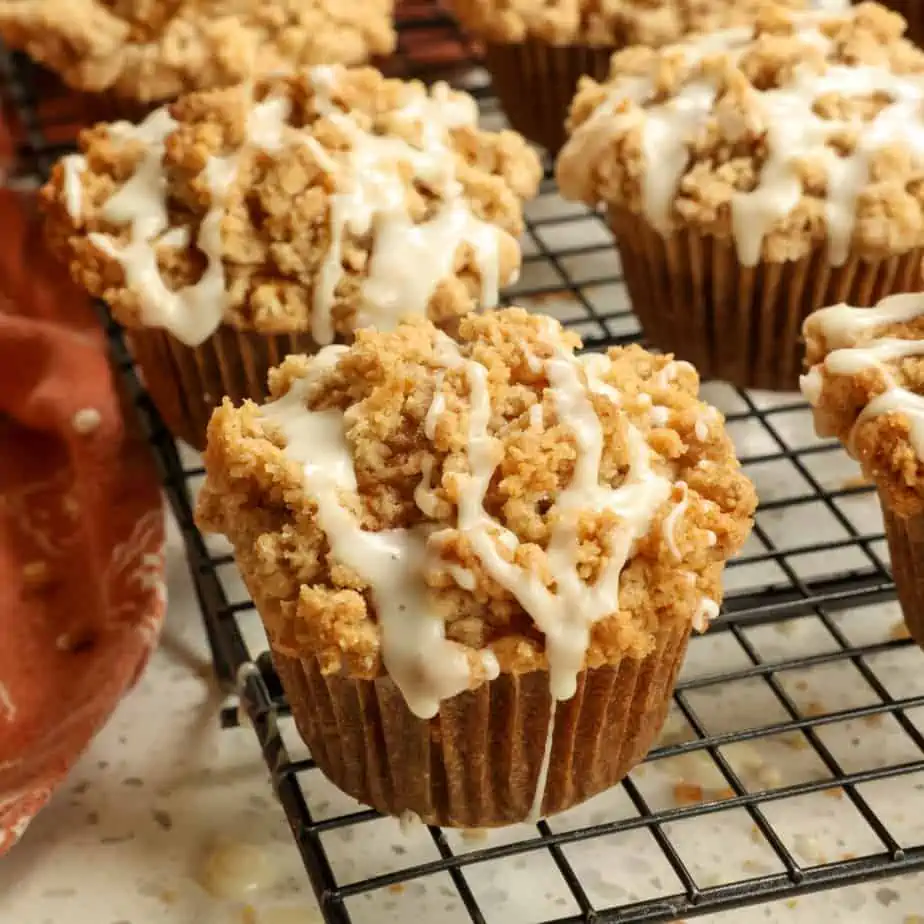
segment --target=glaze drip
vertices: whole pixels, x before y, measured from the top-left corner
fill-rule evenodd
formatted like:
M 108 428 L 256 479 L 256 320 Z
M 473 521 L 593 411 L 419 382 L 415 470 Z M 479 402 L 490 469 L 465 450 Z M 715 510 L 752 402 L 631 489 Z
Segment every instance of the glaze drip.
M 871 336 L 876 329 L 913 320 L 924 315 L 924 294 L 910 293 L 887 297 L 872 308 L 857 308 L 841 304 L 818 310 L 805 323 L 805 332 L 819 332 L 830 350 L 821 363 L 816 364 L 800 380 L 801 389 L 807 400 L 815 407 L 820 403 L 825 374 L 851 376 L 874 368 L 883 380 L 884 390 L 867 403 L 854 422 L 847 442 L 849 450 L 853 451 L 857 429 L 863 423 L 881 414 L 900 413 L 908 419 L 910 442 L 919 459 L 924 460 L 924 397 L 901 386 L 888 364 L 906 357 L 924 355 L 924 341 Z

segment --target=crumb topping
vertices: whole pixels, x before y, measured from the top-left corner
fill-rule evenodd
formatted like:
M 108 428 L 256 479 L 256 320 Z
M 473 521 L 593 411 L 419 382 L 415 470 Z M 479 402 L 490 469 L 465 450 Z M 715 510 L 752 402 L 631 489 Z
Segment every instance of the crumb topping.
M 754 489 L 740 471 L 720 414 L 696 399 L 698 376 L 690 365 L 632 347 L 611 349 L 607 355 L 574 356 L 578 340 L 550 319 L 511 309 L 463 319 L 456 341 L 419 318 L 388 332 L 360 330 L 352 347 L 329 347 L 313 358 L 291 357 L 271 374 L 272 404 L 234 407 L 226 400 L 211 421 L 198 520 L 205 528 L 226 533 L 278 650 L 319 658 L 323 670 L 368 677 L 390 674 L 417 715 L 434 715 L 440 700 L 503 673 L 548 668 L 554 697 L 568 699 L 580 669 L 648 656 L 663 620 L 707 620 L 718 608 L 723 563 L 743 544 L 755 503 Z
M 361 64 L 372 56 L 389 54 L 394 48 L 393 0 L 272 0 L 170 0 L 166 2 L 115 0 L 0 0 L 0 35 L 10 47 L 21 49 L 60 74 L 69 85 L 86 91 L 112 91 L 121 96 L 142 101 L 166 100 L 187 92 L 237 84 L 252 77 L 321 64 Z
M 666 234 L 685 226 L 734 243 L 741 263 L 752 267 L 762 259 L 775 262 L 797 259 L 826 242 L 832 264 L 842 265 L 850 253 L 879 258 L 924 245 L 924 52 L 902 37 L 905 20 L 875 3 L 864 3 L 845 13 L 792 12 L 765 5 L 753 28 L 731 29 L 660 49 L 630 48 L 614 56 L 608 82 L 582 81 L 569 117 L 570 138 L 557 163 L 558 181 L 566 197 L 628 209 Z
M 889 296 L 872 308 L 855 308 L 842 304 L 822 309 L 808 317 L 802 330 L 806 341 L 808 373 L 801 378 L 801 390 L 812 406 L 818 435 L 839 437 L 898 515 L 918 514 L 924 507 L 924 295 L 916 293 Z
M 421 83 L 387 79 L 374 69 L 317 68 L 248 86 L 191 95 L 153 113 L 139 127 L 123 123 L 98 126 L 80 138 L 82 153 L 62 159 L 44 191 L 51 238 L 69 257 L 76 277 L 91 293 L 106 300 L 123 324 L 165 328 L 188 345 L 200 344 L 222 322 L 267 333 L 310 332 L 319 345 L 350 335 L 357 326 L 393 327 L 400 312 L 427 314 L 435 323 L 448 324 L 475 307 L 497 305 L 499 287 L 515 279 L 520 263 L 521 200 L 535 193 L 541 173 L 538 158 L 517 134 L 479 131 L 474 100 L 439 83 L 427 91 Z
M 539 3 L 534 0 L 453 0 L 453 7 L 466 27 L 479 36 L 501 43 L 516 43 L 532 38 L 554 45 L 581 44 L 602 47 L 620 47 L 637 44 L 653 48 L 673 42 L 692 32 L 707 33 L 731 26 L 750 24 L 763 0 L 613 0 L 557 0 Z M 804 0 L 784 0 L 785 5 L 797 8 L 804 6 Z M 835 6 L 846 6 L 849 0 L 835 1 Z

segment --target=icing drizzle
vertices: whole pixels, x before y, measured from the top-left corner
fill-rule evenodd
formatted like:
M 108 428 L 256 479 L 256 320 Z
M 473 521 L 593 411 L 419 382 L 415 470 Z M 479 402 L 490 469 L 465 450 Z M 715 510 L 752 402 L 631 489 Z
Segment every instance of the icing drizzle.
M 132 175 L 105 203 L 100 214 L 108 223 L 131 228 L 128 244 L 120 244 L 109 234 L 90 233 L 92 243 L 122 266 L 126 285 L 138 298 L 143 325 L 165 328 L 183 342 L 194 346 L 210 336 L 222 321 L 228 300 L 220 234 L 227 191 L 235 180 L 239 158 L 249 145 L 271 153 L 289 144 L 306 144 L 336 185 L 329 204 L 331 241 L 314 286 L 311 325 L 312 337 L 321 345 L 334 340 L 333 309 L 338 285 L 343 278 L 344 238 L 375 236 L 358 299 L 356 325 L 390 329 L 403 314 L 423 314 L 440 283 L 451 276 L 461 247 L 466 247 L 480 277 L 479 305 L 490 308 L 498 303 L 500 279 L 500 250 L 511 235 L 474 214 L 456 174 L 450 131 L 455 128 L 477 124 L 477 107 L 471 98 L 451 93 L 447 85 L 438 84 L 426 95 L 408 90 L 404 106 L 389 115 L 397 122 L 420 127 L 420 145 L 363 130 L 355 116 L 340 109 L 333 100 L 340 68 L 316 67 L 308 72 L 318 110 L 349 139 L 349 151 L 328 152 L 306 131 L 287 125 L 291 104 L 284 98 L 271 98 L 252 106 L 248 115 L 245 145 L 228 157 L 210 157 L 202 174 L 213 200 L 194 243 L 207 259 L 206 271 L 197 283 L 172 292 L 160 274 L 156 253 L 158 245 L 171 244 L 164 159 L 166 139 L 178 126 L 164 106 L 137 126 L 118 122 L 108 128 L 112 139 L 140 143 L 144 150 Z M 64 158 L 64 204 L 75 221 L 82 213 L 80 176 L 87 164 L 81 155 Z M 434 212 L 418 223 L 409 212 L 407 167 L 412 181 L 439 197 Z
M 443 392 L 446 375 L 462 375 L 468 390 L 467 473 L 458 480 L 457 528 L 465 537 L 481 568 L 518 601 L 544 635 L 552 703 L 547 738 L 529 817 L 539 817 L 551 759 L 556 703 L 573 697 L 595 623 L 618 610 L 621 575 L 636 542 L 648 534 L 659 511 L 672 500 L 672 482 L 654 469 L 652 452 L 643 433 L 624 417 L 629 464 L 623 483 L 615 488 L 601 484 L 600 469 L 604 448 L 604 428 L 590 398 L 595 393 L 619 404 L 621 393 L 602 381 L 602 357 L 579 357 L 549 341 L 552 356 L 530 362 L 549 381 L 545 393 L 559 420 L 568 423 L 577 447 L 571 482 L 557 495 L 546 558 L 553 580 L 551 589 L 533 570 L 516 562 L 520 539 L 485 510 L 485 497 L 502 455 L 502 443 L 489 432 L 492 415 L 488 367 L 463 355 L 455 341 L 437 331 L 435 349 L 438 371 L 432 401 L 423 423 L 424 433 L 433 434 L 447 402 Z M 433 611 L 424 575 L 434 567 L 445 570 L 462 589 L 474 590 L 475 578 L 471 570 L 442 561 L 440 549 L 449 532 L 432 523 L 377 532 L 365 531 L 343 499 L 357 491 L 343 411 L 310 411 L 304 404 L 308 388 L 342 355 L 343 347 L 326 347 L 313 359 L 309 376 L 293 384 L 287 395 L 261 409 L 261 414 L 280 429 L 286 438 L 285 454 L 303 466 L 305 490 L 317 506 L 317 518 L 335 558 L 355 572 L 369 588 L 380 630 L 383 665 L 402 693 L 411 711 L 423 719 L 436 715 L 441 701 L 472 686 L 472 664 L 465 648 L 446 638 L 443 618 Z M 580 547 L 579 518 L 588 511 L 613 511 L 621 523 L 607 538 L 607 560 L 593 584 L 582 579 L 579 569 Z M 663 523 L 664 536 L 677 557 L 672 531 L 687 505 L 687 486 L 681 482 L 679 501 Z M 414 496 L 422 512 L 430 514 L 433 503 L 432 467 L 426 468 Z M 484 675 L 493 680 L 500 669 L 491 650 L 477 652 Z M 703 626 L 716 605 L 704 600 L 696 611 L 696 623 Z
M 825 373 L 848 376 L 861 373 L 868 369 L 876 369 L 886 387 L 864 407 L 853 425 L 846 445 L 853 451 L 857 429 L 862 423 L 881 414 L 900 413 L 905 415 L 909 424 L 909 440 L 919 459 L 924 460 L 924 398 L 900 385 L 887 365 L 889 361 L 924 354 L 924 341 L 869 336 L 876 328 L 909 321 L 924 315 L 924 295 L 917 293 L 890 295 L 872 308 L 858 308 L 841 304 L 822 309 L 811 315 L 805 323 L 805 333 L 815 329 L 822 334 L 831 351 L 800 380 L 801 390 L 811 405 L 816 406 L 820 400 Z
M 760 259 L 765 237 L 796 208 L 804 192 L 798 164 L 809 161 L 820 166 L 827 177 L 826 216 L 830 262 L 841 266 L 847 258 L 854 231 L 858 197 L 868 182 L 873 155 L 897 141 L 905 144 L 916 158 L 924 158 L 924 122 L 920 116 L 924 94 L 924 75 L 899 75 L 882 66 L 828 64 L 820 75 L 803 64 L 795 67 L 789 84 L 761 92 L 749 86 L 764 126 L 767 155 L 754 190 L 734 193 L 731 203 L 732 230 L 740 263 L 753 267 Z M 716 83 L 704 77 L 689 80 L 676 95 L 662 103 L 649 103 L 655 97 L 657 75 L 621 78 L 589 119 L 578 127 L 562 152 L 558 170 L 559 183 L 566 196 L 587 200 L 593 193 L 593 171 L 598 160 L 615 136 L 640 127 L 643 168 L 642 209 L 649 222 L 664 234 L 671 230 L 673 205 L 679 184 L 690 163 L 689 145 L 715 115 Z M 691 69 L 709 54 L 721 52 L 736 61 L 753 37 L 750 29 L 731 29 L 671 47 L 668 51 L 681 57 Z M 885 93 L 891 100 L 871 121 L 824 119 L 814 112 L 815 101 L 832 92 L 850 98 Z M 812 12 L 792 14 L 798 37 L 825 52 L 832 43 L 817 27 L 828 16 Z M 843 157 L 828 142 L 845 131 L 857 134 L 855 149 Z M 631 104 L 627 111 L 613 115 L 628 100 Z

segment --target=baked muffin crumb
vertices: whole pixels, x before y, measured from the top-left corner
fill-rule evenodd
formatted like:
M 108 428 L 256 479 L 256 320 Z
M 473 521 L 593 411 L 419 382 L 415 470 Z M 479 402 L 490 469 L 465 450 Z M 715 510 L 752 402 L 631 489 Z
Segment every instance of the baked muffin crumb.
M 0 0 L 0 35 L 9 47 L 23 50 L 60 75 L 71 87 L 92 92 L 110 91 L 122 97 L 147 102 L 164 100 L 192 91 L 232 85 L 257 76 L 321 64 L 362 64 L 372 56 L 389 54 L 395 47 L 392 0 L 351 0 L 347 4 L 330 0 L 173 0 L 169 2 L 114 2 L 110 0 Z
M 875 308 L 854 308 L 842 304 L 820 310 L 809 317 L 804 326 L 809 372 L 801 379 L 801 390 L 813 408 L 816 429 L 820 435 L 837 437 L 860 463 L 865 475 L 872 480 L 892 511 L 906 517 L 924 510 L 924 305 L 924 295 L 912 293 L 886 297 Z
M 576 358 L 577 339 L 553 321 L 515 308 L 462 319 L 456 341 L 418 317 L 389 332 L 361 330 L 350 347 L 329 347 L 315 357 L 291 357 L 271 375 L 272 404 L 224 404 L 212 418 L 197 517 L 203 528 L 226 533 L 276 649 L 295 657 L 316 657 L 324 671 L 368 679 L 390 673 L 417 715 L 433 715 L 440 700 L 504 673 L 549 669 L 554 696 L 567 699 L 577 671 L 648 656 L 662 621 L 704 619 L 718 610 L 723 563 L 743 544 L 756 498 L 739 467 L 719 414 L 696 399 L 698 380 L 693 367 L 633 346 Z
M 658 49 L 633 47 L 614 55 L 608 82 L 583 81 L 573 102 L 569 120 L 570 139 L 557 162 L 558 183 L 567 197 L 623 209 L 644 217 L 664 235 L 684 226 L 735 244 L 742 265 L 796 260 L 826 242 L 832 265 L 843 265 L 849 253 L 873 260 L 924 245 L 924 148 L 920 142 L 924 101 L 924 52 L 902 37 L 905 20 L 875 3 L 864 3 L 844 13 L 792 12 L 775 5 L 763 6 L 754 26 L 704 35 Z
M 199 344 L 222 323 L 261 333 L 310 332 L 319 345 L 350 336 L 358 325 L 394 326 L 400 311 L 416 311 L 447 327 L 471 308 L 496 304 L 499 286 L 516 278 L 520 262 L 521 200 L 535 193 L 541 173 L 538 158 L 515 133 L 479 131 L 475 102 L 441 83 L 427 90 L 421 83 L 387 79 L 375 69 L 318 68 L 245 86 L 189 95 L 149 116 L 141 125 L 99 125 L 81 137 L 81 153 L 60 161 L 43 193 L 50 239 L 69 261 L 76 279 L 93 294 L 104 299 L 126 326 L 163 327 L 189 346 Z
M 499 43 L 515 43 L 535 38 L 551 45 L 584 44 L 603 47 L 620 47 L 631 45 L 655 47 L 673 42 L 690 32 L 705 33 L 752 22 L 757 8 L 766 0 L 612 0 L 604 4 L 596 0 L 559 0 L 538 4 L 531 0 L 453 0 L 453 7 L 460 19 L 474 34 Z M 782 0 L 788 6 L 801 9 L 804 0 Z

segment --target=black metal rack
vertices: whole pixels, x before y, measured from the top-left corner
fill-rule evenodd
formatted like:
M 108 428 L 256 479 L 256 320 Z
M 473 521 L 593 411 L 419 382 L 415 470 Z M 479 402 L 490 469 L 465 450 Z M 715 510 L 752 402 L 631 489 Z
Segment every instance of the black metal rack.
M 137 379 L 115 328 L 110 328 L 113 350 L 151 443 L 174 514 L 180 524 L 218 678 L 241 696 L 326 921 L 337 924 L 353 921 L 351 902 L 384 889 L 398 895 L 405 885 L 438 874 L 448 877 L 453 920 L 491 921 L 492 909 L 472 881 L 478 869 L 499 860 L 513 865 L 542 853 L 559 875 L 568 901 L 544 918 L 545 924 L 593 922 L 664 922 L 924 869 L 924 834 L 918 827 L 909 834 L 894 811 L 894 799 L 920 798 L 924 777 L 924 685 L 895 685 L 894 678 L 924 666 L 919 652 L 900 631 L 877 508 L 870 486 L 858 481 L 837 445 L 813 439 L 806 407 L 794 397 L 743 393 L 721 385 L 706 385 L 706 396 L 724 411 L 745 468 L 758 485 L 762 503 L 750 546 L 729 566 L 724 614 L 707 635 L 691 643 L 689 663 L 674 696 L 674 731 L 620 787 L 626 810 L 609 817 L 583 813 L 524 826 L 498 844 L 460 843 L 455 833 L 429 828 L 433 858 L 395 869 L 394 857 L 375 874 L 348 882 L 336 873 L 325 842 L 330 835 L 367 826 L 379 817 L 360 805 L 329 815 L 309 806 L 321 776 L 310 758 L 293 758 L 286 744 L 287 705 L 267 654 L 249 650 L 242 625 L 254 613 L 250 601 L 231 602 L 225 579 L 232 558 L 214 550 L 193 525 L 193 492 L 203 470 L 178 451 Z M 638 338 L 608 231 L 598 216 L 560 201 L 548 176 L 538 200 L 528 208 L 523 277 L 507 299 L 551 312 L 581 333 L 589 350 Z M 0 51 L 0 75 L 7 118 L 15 133 L 19 170 L 12 179 L 25 186 L 42 180 L 55 158 L 70 148 L 84 117 L 86 98 L 70 93 L 27 59 Z M 399 51 L 391 66 L 402 75 L 449 76 L 476 93 L 487 121 L 500 118 L 485 76 L 450 19 L 427 2 L 402 5 Z M 647 897 L 628 893 L 619 902 L 598 898 L 574 851 L 582 845 L 615 845 L 644 831 L 669 879 Z M 785 830 L 783 808 L 828 795 L 832 830 L 849 814 L 862 827 L 864 847 L 834 856 Z M 684 845 L 683 826 L 693 822 L 723 826 L 729 837 L 743 829 L 769 860 L 736 867 L 731 855 L 719 879 L 706 875 Z M 659 796 L 645 773 L 670 761 L 700 760 L 714 779 L 708 786 L 681 781 Z M 769 744 L 785 744 L 784 770 L 811 758 L 814 770 L 785 779 L 776 768 L 756 776 L 739 749 Z M 871 741 L 845 755 L 839 732 L 860 727 Z M 850 694 L 834 705 L 821 702 L 830 684 Z M 711 703 L 740 703 L 718 719 Z M 888 747 L 876 744 L 886 725 L 892 738 Z M 236 723 L 237 710 L 226 709 L 222 721 Z

